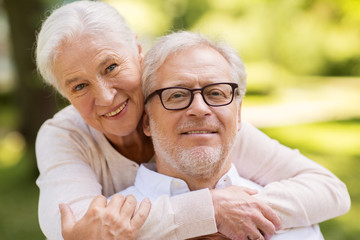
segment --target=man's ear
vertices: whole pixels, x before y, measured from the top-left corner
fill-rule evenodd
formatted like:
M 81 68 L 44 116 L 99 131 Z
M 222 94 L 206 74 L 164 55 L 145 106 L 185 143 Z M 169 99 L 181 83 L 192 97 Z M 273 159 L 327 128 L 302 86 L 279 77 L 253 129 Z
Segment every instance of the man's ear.
M 149 116 L 146 110 L 147 109 L 145 109 L 142 120 L 143 130 L 144 134 L 147 136 L 151 136 L 150 126 L 149 121 Z
M 237 118 L 238 124 L 237 131 L 240 131 L 241 127 L 241 112 L 242 100 L 239 105 L 237 114 L 238 114 Z

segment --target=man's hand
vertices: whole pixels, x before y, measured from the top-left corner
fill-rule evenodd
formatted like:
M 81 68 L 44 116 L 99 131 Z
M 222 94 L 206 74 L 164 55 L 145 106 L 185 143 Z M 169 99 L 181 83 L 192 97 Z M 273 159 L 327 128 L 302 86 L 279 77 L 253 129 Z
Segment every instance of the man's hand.
M 231 239 L 242 240 L 267 240 L 271 238 L 275 232 L 277 230 L 281 228 L 281 222 L 278 216 L 270 207 L 256 199 L 255 197 L 251 196 L 257 193 L 257 191 L 248 188 L 236 186 L 233 186 L 222 189 L 211 190 L 212 199 L 215 211 L 215 217 L 218 229 L 218 231 Z
M 142 201 L 137 211 L 134 213 L 137 203 L 135 198 L 130 195 L 125 198 L 119 194 L 115 194 L 107 205 L 107 199 L 103 196 L 99 196 L 94 199 L 85 215 L 77 223 L 70 207 L 65 204 L 60 204 L 60 208 L 62 227 L 62 234 L 65 240 L 96 240 L 100 239 L 104 240 L 135 239 L 140 229 L 144 223 L 150 211 L 151 205 L 149 199 Z

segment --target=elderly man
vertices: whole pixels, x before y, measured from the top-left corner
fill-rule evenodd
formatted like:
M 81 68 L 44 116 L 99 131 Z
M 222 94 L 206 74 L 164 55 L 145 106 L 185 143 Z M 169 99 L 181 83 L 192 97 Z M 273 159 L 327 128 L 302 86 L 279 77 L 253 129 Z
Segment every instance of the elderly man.
M 144 82 L 143 86 L 145 94 L 146 113 L 143 120 L 144 131 L 146 135 L 151 136 L 154 144 L 156 162 L 148 163 L 141 166 L 136 177 L 135 185 L 121 192 L 124 195 L 133 194 L 139 201 L 147 197 L 154 200 L 164 195 L 172 196 L 191 191 L 207 188 L 211 189 L 227 187 L 233 185 L 247 187 L 250 194 L 254 194 L 251 189 L 262 190 L 261 186 L 240 176 L 232 162 L 230 154 L 242 126 L 241 117 L 241 103 L 245 90 L 245 80 L 246 76 L 242 62 L 231 48 L 214 44 L 197 34 L 186 32 L 180 32 L 163 37 L 148 54 L 145 60 Z M 311 226 L 298 228 L 275 234 L 273 237 L 260 227 L 255 231 L 251 231 L 242 239 L 308 239 L 323 239 L 317 224 Z M 219 234 L 207 237 L 212 239 L 226 237 Z M 162 59 L 156 59 L 156 53 L 163 53 Z M 155 69 L 155 74 L 148 73 Z M 153 65 L 160 62 L 160 66 Z

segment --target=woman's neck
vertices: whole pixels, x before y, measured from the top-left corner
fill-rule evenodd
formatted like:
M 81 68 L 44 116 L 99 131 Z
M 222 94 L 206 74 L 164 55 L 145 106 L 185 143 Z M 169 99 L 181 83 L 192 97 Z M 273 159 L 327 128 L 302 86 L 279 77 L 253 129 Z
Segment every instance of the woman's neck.
M 114 135 L 106 136 L 109 141 L 116 150 L 121 154 L 127 158 L 139 164 L 147 162 L 153 157 L 154 153 L 153 145 L 151 138 L 145 135 L 142 128 L 141 124 L 140 123 L 136 129 L 133 132 L 126 136 L 119 137 Z

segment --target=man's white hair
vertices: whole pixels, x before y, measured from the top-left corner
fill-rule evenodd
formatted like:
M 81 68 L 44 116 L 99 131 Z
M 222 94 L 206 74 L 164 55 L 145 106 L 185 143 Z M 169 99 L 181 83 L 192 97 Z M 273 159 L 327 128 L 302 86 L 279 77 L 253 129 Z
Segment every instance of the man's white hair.
M 145 99 L 154 90 L 156 83 L 156 72 L 170 55 L 183 50 L 198 46 L 208 46 L 219 52 L 226 60 L 230 66 L 232 81 L 239 84 L 239 89 L 241 98 L 245 95 L 246 89 L 246 74 L 244 64 L 234 49 L 224 42 L 217 42 L 208 40 L 207 38 L 200 34 L 186 31 L 180 31 L 159 38 L 151 49 L 149 50 L 144 59 L 142 81 L 143 92 Z
M 115 33 L 120 42 L 132 49 L 135 53 L 137 49 L 136 36 L 128 26 L 123 18 L 116 9 L 103 2 L 95 1 L 78 1 L 61 6 L 54 10 L 50 15 L 43 23 L 40 31 L 37 36 L 36 53 L 36 61 L 38 70 L 46 82 L 54 87 L 60 92 L 58 84 L 53 72 L 54 63 L 59 52 L 59 47 L 61 44 L 75 40 L 83 34 L 100 38 L 105 36 L 109 33 Z

